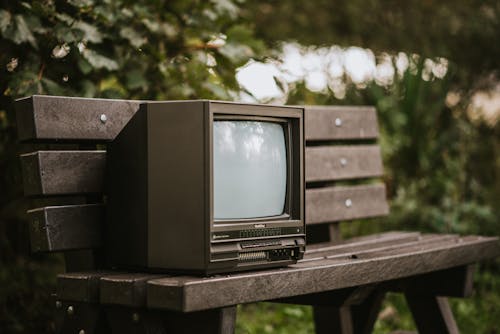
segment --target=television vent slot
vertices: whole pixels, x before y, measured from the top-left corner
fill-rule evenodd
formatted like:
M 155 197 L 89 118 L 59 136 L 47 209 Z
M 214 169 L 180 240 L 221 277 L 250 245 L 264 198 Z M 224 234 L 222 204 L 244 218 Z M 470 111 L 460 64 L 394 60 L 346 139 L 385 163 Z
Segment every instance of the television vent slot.
M 249 252 L 239 253 L 239 261 L 245 262 L 256 261 L 265 260 L 267 259 L 267 255 L 265 251 L 257 251 L 253 252 Z

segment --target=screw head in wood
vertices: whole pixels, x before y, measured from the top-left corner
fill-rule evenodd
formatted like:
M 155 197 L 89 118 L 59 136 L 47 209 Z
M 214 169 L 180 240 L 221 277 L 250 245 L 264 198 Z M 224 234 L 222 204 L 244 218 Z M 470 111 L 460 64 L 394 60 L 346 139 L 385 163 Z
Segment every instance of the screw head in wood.
M 345 206 L 349 208 L 352 207 L 352 203 L 353 205 L 351 198 L 350 200 L 349 198 L 345 200 Z
M 105 114 L 101 114 L 100 116 L 100 120 L 102 123 L 106 123 L 107 119 L 107 116 Z
M 56 308 L 59 309 L 62 307 L 62 302 L 60 301 L 56 301 L 55 304 Z
M 67 314 L 70 316 L 74 314 L 74 307 L 72 306 L 68 306 L 67 310 Z
M 132 314 L 132 320 L 134 323 L 138 323 L 140 319 L 140 318 L 139 314 L 135 312 L 135 313 Z
M 345 158 L 341 158 L 340 161 L 341 166 L 344 167 L 347 165 L 347 159 Z
M 342 120 L 340 118 L 336 118 L 335 121 L 335 125 L 338 127 L 342 126 Z

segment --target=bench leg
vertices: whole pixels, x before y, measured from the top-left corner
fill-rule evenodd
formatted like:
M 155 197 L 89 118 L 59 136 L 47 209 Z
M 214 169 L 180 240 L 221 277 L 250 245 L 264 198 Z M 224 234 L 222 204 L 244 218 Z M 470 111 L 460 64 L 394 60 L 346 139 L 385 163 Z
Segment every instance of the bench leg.
M 354 334 L 353 325 L 351 311 L 349 306 L 336 307 L 324 306 L 314 306 L 313 309 L 315 328 L 315 332 L 318 334 Z
M 382 303 L 385 297 L 385 292 L 376 290 L 368 297 L 361 303 L 356 305 L 351 306 L 351 309 L 353 321 L 354 333 L 359 334 L 367 334 L 372 333 L 373 329 L 382 305 Z
M 459 331 L 446 297 L 440 297 L 431 295 L 419 294 L 408 292 L 405 295 L 408 305 L 413 315 L 417 328 L 420 333 L 427 333 L 431 334 L 438 333 L 459 334 Z
M 233 334 L 235 329 L 236 311 L 236 306 L 228 307 L 211 310 L 187 313 L 168 311 L 137 309 L 121 307 L 109 307 L 107 311 L 107 315 L 113 333 L 122 334 L 169 334 L 182 333 Z
M 314 306 L 314 317 L 316 333 L 321 334 L 332 334 L 336 333 L 345 334 L 367 334 L 372 332 L 375 323 L 383 301 L 385 293 L 377 290 L 375 290 L 359 304 L 347 305 L 338 307 L 332 306 Z

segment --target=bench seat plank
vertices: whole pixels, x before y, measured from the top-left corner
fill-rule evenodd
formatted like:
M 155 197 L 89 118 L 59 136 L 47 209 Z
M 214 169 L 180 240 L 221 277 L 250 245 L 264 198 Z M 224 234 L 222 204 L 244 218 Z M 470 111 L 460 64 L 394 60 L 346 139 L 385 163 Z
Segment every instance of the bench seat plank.
M 371 256 L 365 259 L 329 259 L 300 263 L 285 269 L 238 274 L 206 279 L 183 277 L 156 279 L 148 282 L 147 293 L 147 303 L 149 308 L 161 308 L 177 310 L 186 312 L 238 304 L 331 290 L 374 283 L 467 264 L 500 255 L 499 238 L 467 237 L 444 242 L 437 238 L 435 243 L 418 250 L 414 245 L 408 249 L 400 248 L 392 250 L 391 254 L 385 251 Z M 182 304 L 175 303 L 168 297 L 180 290 L 183 295 Z
M 154 275 L 149 279 L 131 283 L 134 279 L 128 279 L 127 284 L 123 284 L 122 280 L 127 280 L 126 275 L 120 278 L 116 284 L 122 288 L 126 286 L 137 291 L 146 291 L 146 302 L 148 307 L 174 310 L 188 312 L 264 300 L 269 300 L 382 282 L 464 265 L 480 260 L 500 255 L 499 238 L 470 236 L 462 238 L 454 235 L 423 235 L 419 241 L 411 241 L 401 244 L 397 247 L 381 247 L 372 251 L 361 251 L 354 259 L 351 255 L 353 250 L 347 246 L 344 254 L 334 253 L 331 258 L 325 256 L 313 261 L 302 261 L 295 265 L 285 268 L 208 277 Z M 77 275 L 73 278 L 74 284 L 89 285 L 86 280 L 81 280 L 79 274 L 63 274 L 58 279 L 71 279 L 71 275 Z M 105 274 L 100 277 L 101 288 L 112 289 L 114 279 L 107 279 Z M 58 296 L 65 301 L 75 294 L 68 293 L 63 289 L 58 289 Z M 101 302 L 105 301 L 102 296 L 107 293 L 101 291 Z

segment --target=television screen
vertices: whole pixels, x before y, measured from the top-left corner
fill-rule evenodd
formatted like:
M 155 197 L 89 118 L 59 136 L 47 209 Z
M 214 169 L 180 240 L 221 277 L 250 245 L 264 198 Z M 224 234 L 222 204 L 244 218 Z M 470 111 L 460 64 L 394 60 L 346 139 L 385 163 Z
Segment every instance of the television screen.
M 287 157 L 285 128 L 282 124 L 266 121 L 224 120 L 216 120 L 213 124 L 213 150 L 214 220 L 224 220 L 269 217 L 283 214 L 286 199 L 287 185 Z

